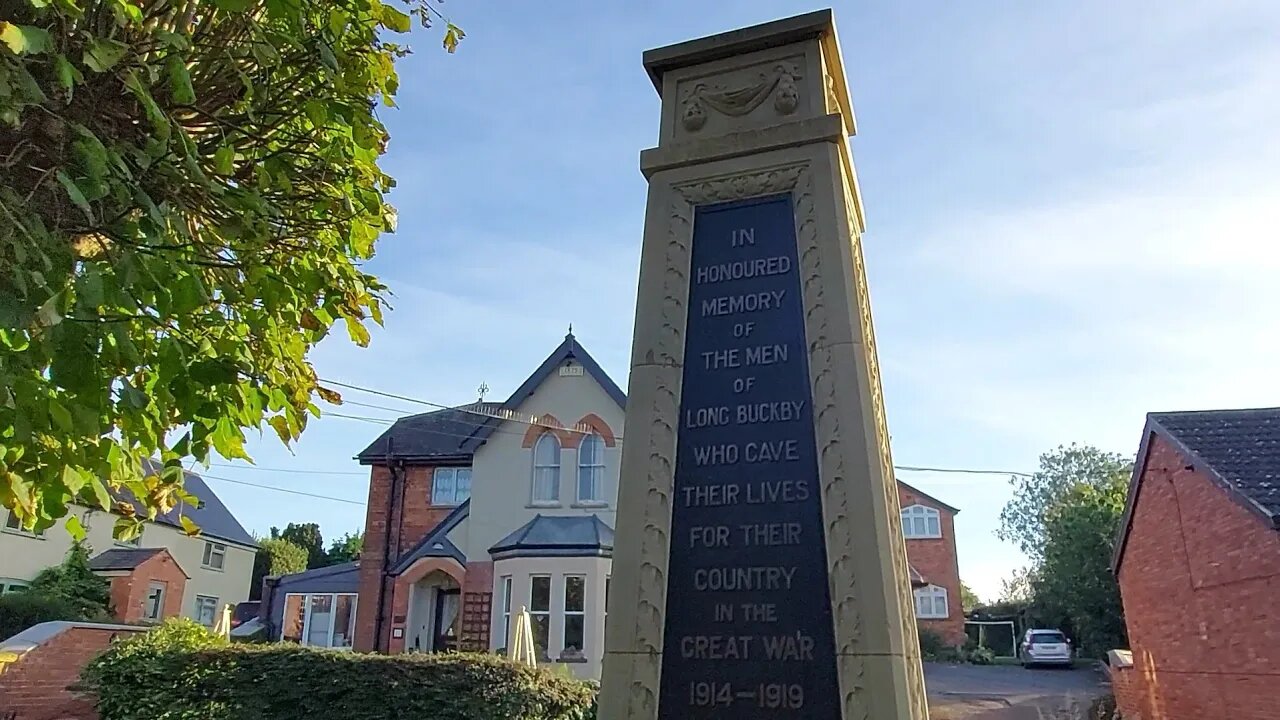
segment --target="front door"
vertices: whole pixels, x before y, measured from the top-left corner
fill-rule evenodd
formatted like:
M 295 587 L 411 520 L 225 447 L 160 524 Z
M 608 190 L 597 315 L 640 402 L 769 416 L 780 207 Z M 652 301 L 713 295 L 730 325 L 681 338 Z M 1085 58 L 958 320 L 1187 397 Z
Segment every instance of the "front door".
M 460 625 L 460 589 L 439 589 L 437 594 L 434 624 L 434 643 L 433 647 L 435 652 L 456 651 L 458 647 L 458 629 Z

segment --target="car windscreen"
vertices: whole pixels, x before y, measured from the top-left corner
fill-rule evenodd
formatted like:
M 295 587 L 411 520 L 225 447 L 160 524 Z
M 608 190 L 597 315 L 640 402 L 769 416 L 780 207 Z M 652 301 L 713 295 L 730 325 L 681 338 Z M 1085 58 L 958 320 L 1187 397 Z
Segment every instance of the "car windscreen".
M 1065 637 L 1059 632 L 1036 632 L 1031 635 L 1030 643 L 1043 644 L 1064 644 L 1066 641 Z

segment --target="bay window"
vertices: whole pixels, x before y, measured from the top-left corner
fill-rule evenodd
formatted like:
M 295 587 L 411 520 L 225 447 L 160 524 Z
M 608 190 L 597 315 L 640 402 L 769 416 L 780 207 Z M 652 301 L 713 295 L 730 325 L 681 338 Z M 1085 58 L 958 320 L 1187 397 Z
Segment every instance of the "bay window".
M 307 646 L 340 649 L 351 649 L 355 627 L 357 595 L 334 593 L 309 593 L 305 594 L 287 594 L 281 631 L 281 640 Z

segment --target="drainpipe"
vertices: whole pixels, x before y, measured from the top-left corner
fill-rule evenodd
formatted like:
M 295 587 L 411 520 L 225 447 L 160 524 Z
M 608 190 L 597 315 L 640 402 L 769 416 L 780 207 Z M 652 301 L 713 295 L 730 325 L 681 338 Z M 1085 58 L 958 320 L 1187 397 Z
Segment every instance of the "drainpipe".
M 392 516 L 397 490 L 400 480 L 393 458 L 393 438 L 388 438 L 386 461 L 390 476 L 390 488 L 387 496 L 388 502 L 384 519 L 384 548 L 378 588 L 377 611 L 375 626 L 374 651 L 385 651 L 389 649 L 389 638 L 385 647 L 383 645 L 383 632 L 387 616 L 386 589 L 391 561 L 391 532 Z

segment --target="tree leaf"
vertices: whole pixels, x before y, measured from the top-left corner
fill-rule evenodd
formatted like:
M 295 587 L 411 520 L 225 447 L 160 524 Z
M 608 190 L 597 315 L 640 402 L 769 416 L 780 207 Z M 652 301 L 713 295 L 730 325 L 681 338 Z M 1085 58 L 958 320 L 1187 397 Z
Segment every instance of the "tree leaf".
M 186 535 L 193 537 L 201 534 L 201 530 L 199 526 L 194 523 L 189 517 L 184 514 L 179 518 L 182 528 Z
M 179 55 L 170 55 L 167 61 L 167 70 L 173 102 L 179 105 L 193 105 L 196 100 L 191 78 L 186 64 Z
M 63 467 L 62 478 L 62 483 L 73 497 L 77 496 L 82 488 L 86 485 L 85 479 L 79 470 L 68 465 Z
M 214 156 L 215 172 L 221 175 L 231 175 L 234 170 L 235 151 L 232 147 L 223 145 L 219 147 L 215 152 Z
M 367 347 L 371 339 L 368 331 L 360 320 L 349 317 L 345 319 L 349 335 L 354 342 L 361 347 Z
M 75 542 L 83 541 L 86 535 L 85 529 L 77 515 L 72 514 L 67 516 L 65 523 L 66 530 Z
M 398 10 L 392 6 L 384 4 L 380 6 L 380 24 L 384 27 L 394 32 L 401 33 L 409 32 L 412 26 L 410 16 Z
M 74 428 L 71 414 L 68 409 L 56 400 L 50 399 L 48 404 L 50 415 L 56 424 L 65 432 L 71 432 Z
M 455 52 L 459 43 L 465 36 L 465 32 L 460 28 L 452 23 L 447 23 L 446 30 L 443 40 L 443 46 L 450 55 Z
M 57 178 L 64 188 L 72 202 L 84 213 L 90 223 L 96 223 L 90 204 L 84 194 L 71 177 L 64 170 L 58 170 L 56 174 Z
M 20 55 L 38 54 L 46 52 L 52 48 L 52 40 L 49 32 L 39 27 L 24 25 L 19 25 L 4 21 L 0 21 L 0 40 L 14 53 Z
M 96 72 L 105 72 L 117 64 L 128 51 L 128 47 L 125 43 L 111 39 L 95 38 L 87 44 L 84 52 L 83 61 L 88 68 Z
M 70 100 L 73 95 L 75 84 L 83 82 L 84 78 L 82 73 L 62 54 L 55 55 L 55 71 L 60 84 L 67 92 L 67 99 Z
M 111 509 L 112 501 L 110 493 L 105 482 L 95 474 L 90 473 L 88 477 L 88 486 L 92 492 L 95 503 L 97 507 L 105 511 Z

